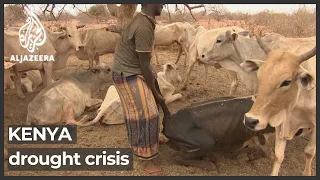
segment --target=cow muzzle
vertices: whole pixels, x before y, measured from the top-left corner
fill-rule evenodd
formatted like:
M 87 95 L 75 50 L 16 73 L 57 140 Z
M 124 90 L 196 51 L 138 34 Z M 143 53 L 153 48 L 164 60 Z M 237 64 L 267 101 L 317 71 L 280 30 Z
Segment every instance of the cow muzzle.
M 246 115 L 244 115 L 244 125 L 253 130 L 256 130 L 256 126 L 258 125 L 259 121 L 258 119 L 253 118 Z
M 84 46 L 82 45 L 78 46 L 77 45 L 76 51 L 83 50 L 84 50 Z

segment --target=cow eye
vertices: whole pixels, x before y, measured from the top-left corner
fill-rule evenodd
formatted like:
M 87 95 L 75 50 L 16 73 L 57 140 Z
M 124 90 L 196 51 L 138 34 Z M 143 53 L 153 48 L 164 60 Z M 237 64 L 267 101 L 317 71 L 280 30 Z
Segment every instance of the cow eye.
M 221 40 L 217 40 L 216 43 L 221 43 Z
M 281 85 L 280 86 L 280 87 L 284 87 L 289 85 L 291 82 L 291 80 L 286 80 L 284 81 L 283 81 Z
M 68 36 L 71 37 L 70 33 Z

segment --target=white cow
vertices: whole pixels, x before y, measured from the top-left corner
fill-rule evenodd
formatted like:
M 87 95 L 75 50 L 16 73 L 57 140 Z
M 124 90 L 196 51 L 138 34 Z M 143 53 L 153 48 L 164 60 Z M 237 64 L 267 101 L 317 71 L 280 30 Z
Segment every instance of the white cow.
M 183 23 L 179 22 L 177 24 L 181 30 L 182 32 L 182 37 L 180 40 L 180 51 L 182 50 L 183 53 L 185 53 L 184 66 L 186 66 L 187 61 L 189 53 L 189 48 L 190 46 L 197 36 L 206 31 L 206 30 L 203 26 L 199 26 L 196 28 L 194 28 L 191 24 L 187 22 Z M 180 58 L 178 57 L 175 63 L 176 64 L 177 64 Z
M 18 97 L 22 99 L 26 96 L 22 93 L 21 86 L 21 79 L 20 75 L 24 72 L 31 70 L 40 70 L 43 82 L 46 87 L 52 83 L 52 73 L 56 70 L 65 68 L 69 56 L 73 53 L 80 50 L 83 46 L 81 42 L 80 35 L 78 28 L 84 27 L 84 25 L 80 26 L 72 26 L 62 27 L 63 32 L 53 32 L 48 29 L 44 27 L 47 38 L 44 44 L 36 49 L 35 52 L 31 53 L 26 50 L 22 46 L 18 45 L 20 41 L 17 28 L 12 28 L 9 30 L 4 30 L 4 55 L 8 57 L 24 55 L 46 55 L 54 57 L 54 61 L 23 61 L 22 63 L 18 63 L 14 66 L 14 70 L 15 74 L 14 79 L 16 90 Z
M 90 125 L 94 124 L 100 120 L 102 123 L 110 125 L 122 124 L 126 123 L 125 122 L 123 115 L 123 111 L 120 98 L 114 85 L 111 85 L 108 89 L 108 90 L 104 99 L 100 107 L 97 111 L 97 116 L 91 121 L 87 123 L 86 124 L 86 125 Z M 82 121 L 86 120 L 87 122 L 90 118 L 90 116 L 84 116 Z
M 211 64 L 212 65 L 217 69 L 221 68 L 220 64 L 213 60 L 208 58 L 204 60 L 204 55 L 207 51 L 211 50 L 213 45 L 222 41 L 217 39 L 217 37 L 219 37 L 221 33 L 225 33 L 228 30 L 233 31 L 231 32 L 237 33 L 237 32 L 243 37 L 247 39 L 251 39 L 249 35 L 250 31 L 245 30 L 241 28 L 234 26 L 230 26 L 232 27 L 224 27 L 207 30 L 203 31 L 196 36 L 189 49 L 189 63 L 186 77 L 183 85 L 182 90 L 185 90 L 187 87 L 187 83 L 189 79 L 192 69 L 196 62 L 199 62 L 200 64 L 204 64 L 205 68 L 205 78 L 204 76 L 205 82 L 205 84 L 207 80 L 208 68 Z M 229 78 L 230 78 L 232 82 L 230 88 L 230 96 L 232 96 L 234 92 L 238 85 L 237 74 L 229 69 L 228 74 L 229 72 Z
M 263 60 L 267 58 L 266 54 L 264 52 L 260 47 L 256 40 L 239 36 L 243 32 L 234 32 L 227 30 L 228 31 L 221 32 L 217 35 L 213 37 L 214 40 L 210 47 L 201 55 L 201 61 L 209 64 L 218 63 L 224 68 L 238 74 L 241 80 L 251 94 L 256 94 L 258 86 L 258 81 L 257 77 L 256 72 L 248 72 L 240 65 L 244 60 L 249 59 L 259 59 Z M 316 37 L 300 38 L 287 38 L 275 33 L 271 33 L 260 39 L 271 49 L 276 49 L 293 52 L 303 53 L 306 47 L 311 47 L 315 45 L 316 41 Z M 237 86 L 235 86 L 233 90 L 235 90 Z
M 178 57 L 178 60 L 182 54 L 182 50 L 181 47 L 180 42 L 183 41 L 182 36 L 183 31 L 182 30 L 179 26 L 178 23 L 171 23 L 173 24 L 163 25 L 156 25 L 154 35 L 155 35 L 154 40 L 153 48 L 152 53 L 156 58 L 156 63 L 159 64 L 158 58 L 157 47 L 160 46 L 168 46 L 173 44 L 176 43 L 180 46 Z
M 25 72 L 25 77 L 22 77 L 21 79 L 21 83 L 26 89 L 28 93 L 33 92 L 42 82 L 41 74 L 39 70 L 32 70 Z M 56 82 L 53 79 L 52 78 L 52 83 Z
M 157 73 L 157 80 L 159 84 L 160 91 L 163 96 L 165 99 L 166 104 L 168 104 L 181 98 L 182 98 L 182 95 L 180 93 L 174 94 L 176 87 L 173 85 L 177 85 L 175 84 L 182 82 L 182 78 L 180 76 L 178 72 L 178 67 L 173 63 L 165 63 L 167 64 L 163 65 L 163 71 Z
M 86 125 L 90 125 L 94 124 L 100 120 L 102 123 L 111 125 L 116 124 L 121 124 L 125 123 L 123 116 L 123 111 L 120 98 L 118 94 L 115 86 L 111 85 L 108 90 L 104 99 L 103 103 L 97 111 L 97 115 L 94 119 L 87 115 L 83 117 L 83 118 L 79 121 L 83 123 L 91 119 L 93 119 L 92 121 L 86 123 Z M 171 63 L 166 63 L 163 67 L 163 71 L 157 73 L 159 86 L 161 93 L 165 99 L 166 105 L 181 98 L 183 96 L 179 93 L 173 95 L 175 88 L 173 85 L 174 84 L 181 82 L 181 78 L 178 72 L 178 68 L 175 64 Z

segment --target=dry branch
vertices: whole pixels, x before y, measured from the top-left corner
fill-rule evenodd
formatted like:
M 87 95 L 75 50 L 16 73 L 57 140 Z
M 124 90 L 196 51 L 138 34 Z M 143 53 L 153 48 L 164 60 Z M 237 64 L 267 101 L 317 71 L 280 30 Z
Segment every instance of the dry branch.
M 195 21 L 197 21 L 192 12 L 192 9 L 201 8 L 203 7 L 204 9 L 205 7 L 203 4 L 191 7 L 190 8 L 189 4 L 184 4 L 188 9 L 192 17 Z

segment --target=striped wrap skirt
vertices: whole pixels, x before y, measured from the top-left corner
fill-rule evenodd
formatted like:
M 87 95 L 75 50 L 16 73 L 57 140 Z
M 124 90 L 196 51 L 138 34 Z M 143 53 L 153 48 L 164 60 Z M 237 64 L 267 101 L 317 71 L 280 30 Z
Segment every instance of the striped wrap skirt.
M 155 158 L 158 154 L 159 143 L 160 127 L 160 121 L 158 107 L 154 98 L 153 94 L 151 90 L 147 85 L 145 80 L 143 76 L 139 75 L 134 75 L 125 77 L 112 71 L 112 76 L 113 82 L 115 86 L 120 97 L 126 126 L 129 143 L 134 152 L 135 156 L 142 160 L 149 160 Z

